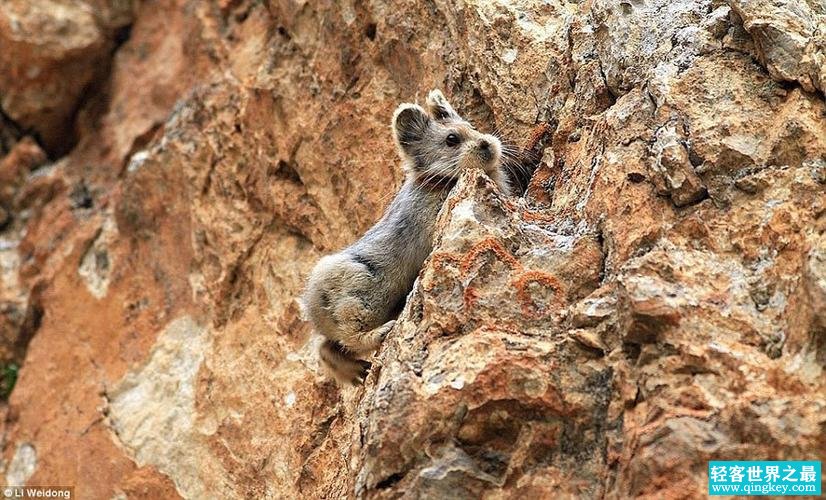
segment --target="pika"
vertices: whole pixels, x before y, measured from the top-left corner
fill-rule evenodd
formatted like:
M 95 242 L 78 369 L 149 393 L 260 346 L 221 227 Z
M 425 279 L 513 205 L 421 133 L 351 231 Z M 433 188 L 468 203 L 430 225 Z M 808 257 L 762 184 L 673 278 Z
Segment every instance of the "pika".
M 361 384 L 371 364 L 361 358 L 377 349 L 393 326 L 432 247 L 432 238 L 437 214 L 462 170 L 475 168 L 485 171 L 504 194 L 509 195 L 511 189 L 502 166 L 502 144 L 497 137 L 479 132 L 456 112 L 439 90 L 432 90 L 426 98 L 425 108 L 409 103 L 401 104 L 393 115 L 392 130 L 405 175 L 404 183 L 380 220 L 357 241 L 338 253 L 323 257 L 312 270 L 302 300 L 308 318 L 316 331 L 325 337 L 319 354 L 326 371 L 340 383 Z

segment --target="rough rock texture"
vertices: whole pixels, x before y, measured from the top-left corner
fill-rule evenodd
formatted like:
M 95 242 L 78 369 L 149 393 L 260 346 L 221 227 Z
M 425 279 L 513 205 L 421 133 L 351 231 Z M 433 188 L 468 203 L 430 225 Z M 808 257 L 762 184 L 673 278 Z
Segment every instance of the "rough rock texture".
M 227 0 L 203 1 L 11 0 L 0 4 L 0 350 L 3 362 L 22 362 L 19 381 L 3 411 L 2 469 L 6 483 L 74 485 L 80 498 L 540 498 L 562 496 L 681 498 L 704 496 L 708 459 L 826 459 L 826 69 L 822 1 L 734 0 L 561 1 L 507 0 L 331 2 Z M 376 220 L 401 180 L 387 124 L 398 102 L 420 99 L 437 86 L 481 129 L 495 130 L 518 145 L 541 123 L 558 124 L 525 197 L 504 199 L 480 173 L 464 175 L 440 215 L 434 250 L 363 388 L 338 388 L 320 375 L 313 337 L 296 300 L 307 272 L 320 256 L 350 243 Z
M 114 47 L 126 33 L 123 29 L 132 23 L 132 0 L 9 0 L 4 2 L 0 14 L 0 67 L 4 68 L 0 76 L 0 92 L 2 108 L 6 114 L 24 128 L 35 132 L 49 149 L 57 153 L 64 153 L 72 146 L 74 138 L 72 121 L 84 98 L 103 82 L 109 55 Z

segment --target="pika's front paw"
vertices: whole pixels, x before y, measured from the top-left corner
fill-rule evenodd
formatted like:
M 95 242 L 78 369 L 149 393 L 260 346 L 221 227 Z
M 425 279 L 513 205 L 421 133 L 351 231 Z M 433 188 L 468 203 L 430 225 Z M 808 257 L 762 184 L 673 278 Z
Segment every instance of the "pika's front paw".
M 320 349 L 319 354 L 325 371 L 340 384 L 362 385 L 371 367 L 371 363 L 365 360 L 357 359 L 347 352 L 341 344 L 337 342 L 329 340 L 325 340 Z
M 379 343 L 382 343 L 393 328 L 395 326 L 396 320 L 392 320 L 379 327 L 375 329 L 376 332 L 379 339 Z

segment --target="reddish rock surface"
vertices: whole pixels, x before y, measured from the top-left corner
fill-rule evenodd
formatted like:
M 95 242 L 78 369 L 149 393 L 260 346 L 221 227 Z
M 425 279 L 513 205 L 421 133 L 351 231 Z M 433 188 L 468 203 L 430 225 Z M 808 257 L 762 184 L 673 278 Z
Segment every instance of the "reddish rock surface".
M 3 69 L 0 79 L 0 97 L 4 113 L 25 129 L 36 133 L 48 150 L 56 154 L 65 153 L 73 145 L 75 138 L 73 123 L 74 116 L 87 99 L 105 84 L 110 55 L 115 47 L 128 33 L 128 26 L 132 23 L 133 0 L 11 0 L 4 3 L 0 12 L 0 65 Z
M 21 364 L 19 380 L 3 410 L 2 468 L 6 484 L 75 485 L 78 498 L 542 498 L 551 496 L 685 498 L 705 496 L 708 459 L 826 459 L 826 121 L 823 10 L 814 2 L 686 0 L 624 3 L 466 0 L 461 2 L 143 1 L 7 1 L 0 5 L 0 338 L 2 362 Z M 302 320 L 297 298 L 308 270 L 320 256 L 347 245 L 373 224 L 402 180 L 388 126 L 395 105 L 422 98 L 437 86 L 482 130 L 495 130 L 519 145 L 543 122 L 556 126 L 525 198 L 505 198 L 479 173 L 464 176 L 441 212 L 434 247 L 395 329 L 376 356 L 365 386 L 341 388 L 321 376 L 315 352 L 319 341 Z

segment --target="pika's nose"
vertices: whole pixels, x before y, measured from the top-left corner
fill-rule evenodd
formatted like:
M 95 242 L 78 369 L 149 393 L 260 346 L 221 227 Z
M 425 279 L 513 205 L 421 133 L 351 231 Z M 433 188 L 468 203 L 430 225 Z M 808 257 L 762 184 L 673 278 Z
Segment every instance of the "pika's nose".
M 493 155 L 491 148 L 491 144 L 487 140 L 481 139 L 477 144 L 477 154 L 480 159 L 486 163 L 490 161 Z

